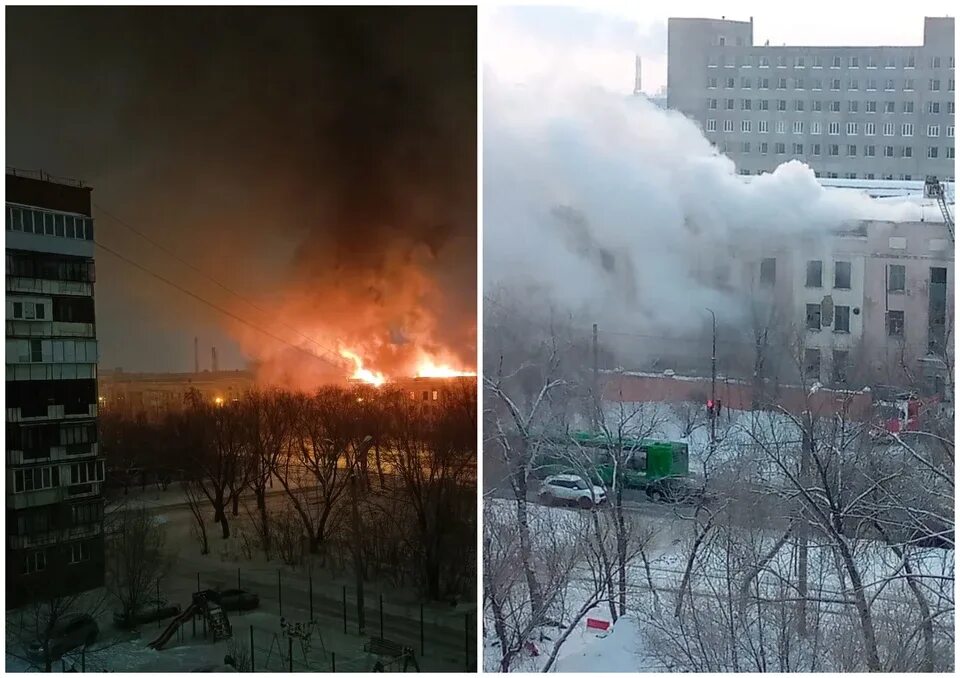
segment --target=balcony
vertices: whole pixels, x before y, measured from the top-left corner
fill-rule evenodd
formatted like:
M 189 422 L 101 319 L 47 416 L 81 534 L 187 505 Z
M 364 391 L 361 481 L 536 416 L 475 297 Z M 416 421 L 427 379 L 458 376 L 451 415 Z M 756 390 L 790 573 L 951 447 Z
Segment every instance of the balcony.
M 27 415 L 23 415 L 21 408 L 7 408 L 7 421 L 11 423 L 17 423 L 21 422 L 25 423 L 52 420 L 68 420 L 96 418 L 98 411 L 98 406 L 94 403 L 88 404 L 86 410 L 74 412 L 66 413 L 63 405 L 48 405 L 45 413 L 41 414 Z
M 61 529 L 52 529 L 41 533 L 26 535 L 8 535 L 8 546 L 12 549 L 20 549 L 35 548 L 82 539 L 88 539 L 102 534 L 103 530 L 101 523 L 90 523 Z
M 95 338 L 95 323 L 47 321 L 8 321 L 6 323 L 6 338 Z
M 10 293 L 26 293 L 50 295 L 62 295 L 93 296 L 93 284 L 88 282 L 69 281 L 11 276 L 6 277 L 6 290 Z
M 96 481 L 82 484 L 62 486 L 24 492 L 8 494 L 6 498 L 6 506 L 17 510 L 60 503 L 64 501 L 80 498 L 99 496 L 101 492 L 102 481 Z
M 38 464 L 47 464 L 53 461 L 65 461 L 88 457 L 96 457 L 99 452 L 99 446 L 97 442 L 93 442 L 49 447 L 48 456 L 38 457 L 34 451 L 29 457 L 25 456 L 23 450 L 8 450 L 6 456 L 8 465 L 15 466 Z

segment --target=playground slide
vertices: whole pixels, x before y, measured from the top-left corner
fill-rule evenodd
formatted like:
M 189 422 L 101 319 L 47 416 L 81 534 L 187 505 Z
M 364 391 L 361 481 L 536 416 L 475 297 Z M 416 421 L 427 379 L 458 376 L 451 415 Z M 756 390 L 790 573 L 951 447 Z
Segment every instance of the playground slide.
M 163 649 L 163 647 L 170 639 L 180 625 L 193 617 L 198 611 L 195 605 L 190 605 L 186 610 L 174 619 L 157 639 L 147 645 L 154 649 L 159 650 Z

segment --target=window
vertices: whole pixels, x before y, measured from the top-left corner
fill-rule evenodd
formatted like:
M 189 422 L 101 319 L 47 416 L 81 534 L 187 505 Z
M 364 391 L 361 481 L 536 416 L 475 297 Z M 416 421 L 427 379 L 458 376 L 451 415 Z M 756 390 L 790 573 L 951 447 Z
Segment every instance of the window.
M 858 112 L 859 106 L 859 102 L 855 100 L 850 100 L 852 101 L 848 101 L 848 112 L 854 113 Z
M 811 122 L 810 133 L 814 135 L 821 135 L 821 123 L 818 121 Z
M 768 152 L 768 143 L 766 142 L 761 142 L 759 145 L 759 152 L 762 154 L 767 154 Z
M 903 265 L 890 264 L 888 267 L 888 281 L 887 290 L 891 292 L 901 292 L 905 290 L 905 266 Z
M 768 120 L 759 120 L 758 123 L 758 133 L 768 133 Z
M 895 101 L 885 101 L 884 104 L 884 113 L 890 114 L 895 113 Z
M 867 157 L 876 157 L 876 149 L 875 145 L 866 145 L 864 148 L 864 155 Z
M 849 172 L 847 173 L 846 173 L 844 178 L 849 179 L 857 179 L 857 174 L 854 172 Z
M 830 144 L 828 147 L 828 155 L 834 157 L 839 156 L 839 145 L 835 144 Z M 835 178 L 834 176 L 830 178 Z
M 712 54 L 708 56 L 708 68 L 713 68 L 717 67 L 717 56 Z
M 930 101 L 927 105 L 927 113 L 936 114 L 940 114 L 940 102 Z
M 787 85 L 786 84 L 786 78 L 780 77 L 782 78 L 778 78 L 777 90 L 778 89 L 786 89 Z
M 903 105 L 903 113 L 910 114 L 914 113 L 914 101 L 905 101 Z
M 903 86 L 904 91 L 914 91 L 914 81 L 911 77 L 904 80 L 904 88 Z
M 750 133 L 752 130 L 752 122 L 749 120 L 742 120 L 741 123 L 741 133 Z
M 90 559 L 90 551 L 88 543 L 84 542 L 78 542 L 71 545 L 71 550 L 70 563 L 75 564 L 87 561 Z
M 37 466 L 29 468 L 14 470 L 14 490 L 16 493 L 40 490 L 59 486 L 59 467 L 55 466 L 48 466 L 42 467 Z
M 761 286 L 772 286 L 775 284 L 776 276 L 776 258 L 764 258 L 760 264 L 760 282 Z
M 759 79 L 758 80 L 758 89 L 769 89 L 769 78 L 761 78 Z
M 892 56 L 888 56 L 886 60 L 886 64 L 885 68 L 889 69 L 893 69 L 896 68 L 896 64 L 895 57 L 891 55 Z
M 43 362 L 42 351 L 42 341 L 38 339 L 31 339 L 29 344 L 30 348 L 30 362 Z
M 780 155 L 785 154 L 785 144 L 783 143 L 776 143 L 775 146 L 775 153 Z
M 939 137 L 939 125 L 928 125 L 927 130 L 927 137 Z
M 834 288 L 841 289 L 850 289 L 851 273 L 851 262 L 837 261 L 835 264 Z
M 837 91 L 840 90 L 840 79 L 836 78 L 838 79 L 832 79 L 831 82 L 831 90 Z
M 955 80 L 953 79 L 949 79 L 948 82 L 948 91 L 955 91 Z
M 716 89 L 717 87 L 717 78 L 715 77 L 708 77 L 708 81 L 707 86 L 710 89 Z
M 821 145 L 818 143 L 812 145 L 812 155 L 816 156 L 820 156 L 821 154 Z
M 786 61 L 786 57 L 780 54 L 777 58 L 777 67 L 780 68 L 785 68 L 787 64 Z
M 769 100 L 764 99 L 762 100 L 758 100 L 758 109 L 762 111 L 768 111 L 769 109 Z
M 835 307 L 834 316 L 834 331 L 848 333 L 850 330 L 849 320 L 850 316 L 850 306 L 838 306 Z
M 876 113 L 877 109 L 877 101 L 866 101 L 866 113 Z
M 895 128 L 894 127 L 894 123 L 888 122 L 889 123 L 884 123 L 883 128 L 883 136 L 893 136 Z
M 816 100 L 812 102 L 812 106 L 811 110 L 814 112 L 822 112 L 822 101 L 818 100 Z
M 776 133 L 779 134 L 783 134 L 785 131 L 785 124 L 783 120 L 780 120 L 776 121 Z
M 818 260 L 811 260 L 807 262 L 806 271 L 806 287 L 810 287 L 817 288 L 822 287 L 822 261 Z
M 845 350 L 833 350 L 832 354 L 833 362 L 833 381 L 837 384 L 844 384 L 847 382 L 848 362 L 848 352 Z
M 769 63 L 769 58 L 765 56 L 760 56 L 759 59 L 759 67 L 764 68 L 768 68 L 770 64 Z
M 904 123 L 901 127 L 901 135 L 905 137 L 912 137 L 913 135 L 914 127 L 913 123 Z
M 848 68 L 859 68 L 859 56 L 850 56 L 848 60 Z
M 780 99 L 777 104 L 777 110 L 780 111 L 786 111 L 787 109 L 786 100 Z
M 797 99 L 799 100 L 795 100 L 795 111 L 801 112 L 804 111 L 804 102 L 805 101 Z
M 859 83 L 858 79 L 852 79 L 848 81 L 848 90 L 858 90 L 859 88 Z
M 954 159 L 955 157 L 955 147 L 953 146 L 948 146 L 946 150 L 946 158 L 950 159 Z
M 904 311 L 887 311 L 887 326 L 888 336 L 895 337 L 902 337 L 904 334 Z
M 890 158 L 894 157 L 894 147 L 889 145 L 884 146 L 884 152 L 883 157 Z
M 37 551 L 28 553 L 25 558 L 23 574 L 31 574 L 37 572 L 41 572 L 45 570 L 46 566 L 45 551 Z
M 708 132 L 716 132 L 717 128 L 717 121 L 714 119 L 708 119 L 707 122 L 707 128 L 706 128 Z
M 805 59 L 803 56 L 799 56 L 796 58 L 796 62 L 795 67 L 800 69 L 805 68 Z
M 733 121 L 731 120 L 725 120 L 724 122 L 723 131 L 726 132 L 733 132 L 734 130 Z
M 818 79 L 814 79 L 812 89 L 815 90 L 822 90 L 822 79 L 816 78 Z
M 744 142 L 741 142 L 741 153 L 748 154 L 749 154 L 751 149 L 750 146 L 750 142 L 746 141 L 742 141 Z
M 795 81 L 795 89 L 799 90 L 803 90 L 805 89 L 804 82 L 803 78 L 798 77 Z
M 841 107 L 840 101 L 836 100 L 830 102 L 830 111 L 832 112 L 836 112 L 840 113 Z
M 742 99 L 741 102 L 741 110 L 743 110 L 750 111 L 752 107 L 752 100 L 750 99 Z
M 876 68 L 877 66 L 876 58 L 871 55 L 867 57 L 867 62 L 866 67 L 869 68 Z
M 913 158 L 912 150 L 912 146 L 903 146 L 901 152 L 901 156 L 905 158 Z M 905 178 L 904 180 L 909 180 L 909 178 Z
M 793 134 L 803 134 L 803 121 L 794 121 L 793 126 Z
M 806 304 L 806 327 L 808 330 L 819 331 L 821 328 L 821 304 Z
M 895 89 L 895 80 L 893 79 L 886 79 L 885 82 L 885 91 L 894 91 Z
M 821 68 L 823 67 L 822 58 L 821 56 L 814 56 L 813 59 L 813 68 Z
M 927 158 L 934 159 L 938 158 L 938 147 L 928 147 Z
M 744 89 L 750 89 L 751 87 L 751 83 L 752 83 L 751 79 L 746 77 L 742 77 L 741 80 L 741 88 Z
M 954 138 L 955 134 L 955 126 L 953 125 L 948 125 L 946 128 L 946 137 L 949 138 Z
M 840 122 L 830 122 L 828 125 L 828 135 L 839 135 L 840 127 Z
M 850 157 L 855 157 L 857 154 L 857 149 L 856 145 L 847 145 L 847 156 Z
M 89 462 L 77 463 L 70 465 L 70 484 L 74 485 L 102 481 L 104 477 L 104 469 L 102 461 L 91 461 Z M 428 395 L 428 392 L 424 391 L 424 396 Z M 427 400 L 426 396 L 422 399 Z
M 914 55 L 910 55 L 906 58 L 905 63 L 905 68 L 911 68 L 909 69 L 915 68 L 915 57 Z
M 951 115 L 955 114 L 955 102 L 953 101 L 949 101 L 948 104 L 947 113 Z
M 875 131 L 875 123 L 871 122 L 867 122 L 869 123 L 864 123 L 864 136 L 874 136 L 876 132 Z
M 871 91 L 875 91 L 877 88 L 877 80 L 872 78 L 867 79 L 866 86 L 866 90 Z
M 930 91 L 940 91 L 940 83 L 939 79 L 931 79 L 929 82 L 929 87 Z
M 840 68 L 841 66 L 841 57 L 839 56 L 834 56 L 832 62 L 832 68 Z
M 852 136 L 857 135 L 858 131 L 858 123 L 854 122 L 848 122 L 846 126 L 846 134 Z
M 931 58 L 931 68 L 940 68 L 941 66 L 941 57 L 937 56 L 935 56 Z
M 99 522 L 103 518 L 102 505 L 100 502 L 85 503 L 75 504 L 71 506 L 72 524 L 75 526 Z
M 731 77 L 727 78 L 726 77 L 725 85 L 727 89 L 732 89 L 736 87 L 735 82 L 735 78 Z
M 799 143 L 794 143 L 793 146 L 793 154 L 796 155 L 803 155 L 803 144 Z
M 734 106 L 735 100 L 731 98 L 727 98 L 729 99 L 725 99 L 725 109 L 728 110 L 734 110 Z

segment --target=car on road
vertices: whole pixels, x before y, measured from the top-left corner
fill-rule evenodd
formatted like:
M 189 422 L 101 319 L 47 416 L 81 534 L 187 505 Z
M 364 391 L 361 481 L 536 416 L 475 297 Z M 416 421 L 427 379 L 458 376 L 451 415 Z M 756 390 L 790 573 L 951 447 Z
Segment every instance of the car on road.
M 91 615 L 82 613 L 64 615 L 54 623 L 46 642 L 50 661 L 61 658 L 65 653 L 83 646 L 89 646 L 95 642 L 100 632 L 96 622 Z M 31 660 L 37 662 L 45 662 L 46 656 L 44 645 L 39 639 L 26 644 L 26 653 Z
M 691 478 L 681 477 L 665 477 L 650 482 L 645 489 L 646 496 L 652 501 L 682 504 L 699 505 L 708 503 L 711 498 L 702 486 L 694 482 Z
M 162 603 L 158 606 L 155 604 L 148 603 L 140 608 L 134 613 L 130 615 L 125 614 L 123 610 L 115 610 L 113 614 L 113 620 L 115 625 L 120 628 L 132 628 L 142 624 L 146 624 L 176 616 L 181 613 L 182 609 L 179 604 L 166 604 Z
M 574 505 L 584 509 L 589 509 L 604 503 L 607 499 L 605 490 L 598 486 L 589 484 L 579 476 L 570 474 L 559 474 L 546 477 L 543 482 L 538 494 L 539 501 L 546 505 Z
M 208 594 L 208 598 L 219 605 L 225 610 L 230 611 L 247 610 L 256 609 L 259 605 L 259 595 L 242 589 L 225 589 L 227 590 L 211 591 Z

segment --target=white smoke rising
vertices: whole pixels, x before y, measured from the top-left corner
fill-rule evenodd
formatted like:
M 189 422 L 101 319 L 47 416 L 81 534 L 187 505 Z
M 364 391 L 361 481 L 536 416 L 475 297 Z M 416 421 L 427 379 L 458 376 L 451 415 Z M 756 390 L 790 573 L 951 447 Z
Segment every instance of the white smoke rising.
M 517 86 L 505 85 L 487 71 L 484 82 L 484 293 L 503 288 L 523 290 L 527 302 L 548 304 L 588 321 L 609 319 L 615 326 L 654 329 L 659 333 L 681 332 L 701 326 L 705 306 L 733 311 L 732 301 L 690 276 L 691 263 L 699 257 L 709 258 L 717 241 L 735 242 L 745 229 L 787 235 L 824 233 L 850 222 L 867 219 L 899 221 L 920 219 L 919 205 L 876 201 L 859 192 L 822 189 L 810 168 L 795 160 L 748 182 L 735 173 L 734 164 L 712 147 L 695 124 L 677 112 L 661 110 L 641 97 L 625 97 L 598 89 L 566 88 L 558 83 Z

